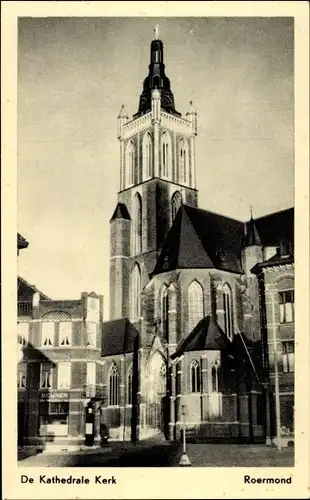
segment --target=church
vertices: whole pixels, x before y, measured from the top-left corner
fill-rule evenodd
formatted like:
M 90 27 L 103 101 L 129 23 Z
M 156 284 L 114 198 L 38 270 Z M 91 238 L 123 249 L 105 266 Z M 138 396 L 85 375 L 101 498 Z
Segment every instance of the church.
M 103 322 L 103 296 L 85 292 L 76 300 L 53 300 L 19 277 L 18 282 L 18 342 L 20 354 L 18 364 L 18 439 L 20 444 L 45 447 L 50 443 L 65 446 L 81 446 L 89 436 L 98 444 L 102 423 L 108 427 L 111 440 L 135 441 L 149 438 L 179 440 L 185 425 L 188 440 L 208 442 L 259 442 L 272 444 L 279 435 L 286 445 L 294 440 L 294 209 L 290 208 L 245 222 L 199 208 L 195 159 L 195 141 L 198 131 L 197 111 L 191 101 L 184 117 L 176 107 L 170 81 L 165 72 L 163 44 L 156 33 L 150 47 L 149 71 L 144 81 L 137 111 L 130 120 L 123 105 L 117 119 L 120 150 L 120 178 L 116 204 L 110 220 L 110 320 Z M 17 240 L 18 252 L 29 243 L 19 234 Z
M 253 215 L 246 223 L 199 208 L 195 159 L 195 141 L 198 131 L 197 112 L 191 100 L 185 117 L 177 110 L 170 82 L 165 71 L 163 44 L 157 33 L 150 47 L 149 72 L 144 81 L 137 111 L 130 120 L 123 105 L 117 118 L 120 149 L 120 181 L 116 207 L 110 221 L 110 321 L 103 324 L 102 351 L 106 397 L 101 407 L 101 419 L 109 425 L 111 439 L 143 439 L 159 435 L 171 440 L 178 439 L 185 422 L 188 438 L 196 440 L 233 440 L 237 442 L 270 442 L 275 434 L 274 359 L 283 366 L 284 348 L 293 356 L 294 327 L 292 314 L 281 332 L 280 318 L 274 351 L 268 313 L 269 308 L 265 274 L 272 280 L 274 269 L 276 306 L 279 316 L 293 304 L 293 208 L 253 220 Z M 293 362 L 290 369 L 282 370 L 284 395 L 280 402 L 286 427 L 293 433 Z

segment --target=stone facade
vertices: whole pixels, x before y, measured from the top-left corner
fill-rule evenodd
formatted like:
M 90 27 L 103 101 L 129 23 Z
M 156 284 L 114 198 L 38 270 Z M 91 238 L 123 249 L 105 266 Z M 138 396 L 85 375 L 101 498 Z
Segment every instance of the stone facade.
M 279 416 L 282 441 L 289 442 L 294 439 L 294 406 L 295 336 L 294 301 L 294 262 L 285 256 L 281 264 L 281 257 L 278 262 L 257 266 L 256 270 L 260 287 L 261 320 L 262 324 L 263 359 L 266 376 L 270 390 L 270 401 L 272 418 L 271 425 L 271 436 L 276 436 L 276 421 L 275 417 L 276 403 L 276 382 L 278 383 L 280 408 Z M 277 362 L 277 376 L 275 364 Z
M 85 431 L 85 409 L 91 397 L 102 397 L 102 384 L 104 364 L 101 358 L 101 333 L 103 298 L 94 294 L 83 293 L 80 300 L 41 300 L 37 291 L 30 302 L 19 294 L 18 311 L 18 338 L 20 350 L 20 360 L 18 364 L 18 431 L 19 443 L 25 445 L 43 445 L 47 442 L 75 443 L 84 441 Z

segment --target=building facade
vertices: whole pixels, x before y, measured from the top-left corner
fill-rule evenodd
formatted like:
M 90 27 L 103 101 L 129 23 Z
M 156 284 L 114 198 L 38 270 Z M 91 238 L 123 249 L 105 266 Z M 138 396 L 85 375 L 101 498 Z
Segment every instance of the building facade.
M 19 360 L 17 368 L 18 409 L 18 444 L 22 446 L 30 445 L 44 447 L 48 443 L 79 444 L 84 443 L 87 407 L 90 400 L 101 401 L 103 392 L 101 383 L 103 367 L 101 355 L 101 334 L 103 298 L 93 293 L 82 293 L 79 300 L 52 300 L 20 277 L 18 277 L 18 334 Z M 97 416 L 94 431 L 99 436 L 99 421 Z
M 259 283 L 260 297 L 262 342 L 265 346 L 265 353 L 264 368 L 270 391 L 271 414 L 273 414 L 271 435 L 275 436 L 277 432 L 276 426 L 278 425 L 284 443 L 291 443 L 294 437 L 294 385 L 295 363 L 295 334 L 294 297 L 294 275 L 293 238 L 285 237 L 293 223 L 293 215 L 292 210 L 276 214 L 282 218 L 281 234 L 279 235 L 280 245 L 264 256 L 262 262 L 257 263 L 253 270 Z M 276 410 L 278 405 L 279 409 L 278 416 Z

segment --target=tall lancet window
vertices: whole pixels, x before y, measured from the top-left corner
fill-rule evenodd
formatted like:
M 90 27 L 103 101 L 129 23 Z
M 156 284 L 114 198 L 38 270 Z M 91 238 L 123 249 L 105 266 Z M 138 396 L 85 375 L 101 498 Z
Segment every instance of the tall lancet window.
M 132 233 L 132 255 L 136 255 L 142 253 L 142 202 L 140 194 L 136 193 L 133 200 L 133 210 Z
M 135 150 L 134 145 L 132 141 L 131 141 L 127 144 L 126 153 L 126 161 L 127 181 L 127 187 L 133 185 L 135 181 Z
M 203 292 L 203 288 L 197 281 L 193 281 L 190 285 L 188 289 L 188 319 L 189 333 L 195 328 L 199 321 L 203 318 L 204 314 Z
M 172 151 L 171 140 L 170 136 L 168 132 L 163 132 L 161 140 L 161 164 L 162 168 L 161 170 L 161 174 L 163 178 L 171 179 L 171 161 Z
M 176 191 L 173 195 L 171 199 L 171 204 L 172 218 L 172 222 L 173 222 L 178 211 L 182 203 L 182 196 L 180 192 L 178 191 Z
M 115 363 L 113 363 L 110 371 L 109 378 L 109 405 L 111 406 L 115 406 L 119 405 L 119 374 L 118 369 Z
M 223 298 L 224 320 L 224 324 L 225 332 L 230 340 L 232 340 L 233 332 L 233 327 L 232 306 L 232 295 L 230 287 L 226 284 L 223 287 Z
M 143 180 L 149 179 L 152 175 L 153 156 L 152 145 L 152 141 L 151 134 L 147 132 L 144 136 L 143 141 Z
M 182 183 L 188 183 L 189 181 L 189 159 L 188 148 L 188 144 L 186 139 L 182 138 L 179 143 L 179 182 Z
M 168 339 L 168 313 L 169 305 L 168 290 L 166 285 L 163 286 L 161 297 L 161 320 L 162 332 L 163 336 L 167 341 Z
M 191 392 L 195 393 L 200 392 L 200 368 L 199 364 L 196 359 L 191 362 L 190 368 L 191 382 Z
M 211 373 L 211 377 L 212 391 L 209 397 L 209 412 L 214 418 L 219 417 L 222 413 L 222 396 L 221 389 L 222 391 L 221 382 L 221 366 L 219 360 L 215 360 L 212 366 Z
M 132 405 L 133 399 L 132 395 L 133 391 L 133 366 L 131 363 L 131 367 L 130 365 L 127 375 L 127 403 L 128 405 Z
M 139 265 L 136 263 L 133 268 L 131 275 L 131 321 L 139 321 L 141 314 L 141 274 Z

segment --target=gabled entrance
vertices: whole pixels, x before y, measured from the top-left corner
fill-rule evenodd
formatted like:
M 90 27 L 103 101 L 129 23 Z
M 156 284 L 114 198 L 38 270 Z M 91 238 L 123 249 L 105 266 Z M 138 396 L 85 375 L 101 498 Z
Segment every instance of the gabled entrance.
M 166 361 L 162 354 L 158 351 L 155 351 L 151 356 L 148 363 L 147 373 L 146 394 L 146 408 L 145 423 L 148 429 L 148 433 L 150 436 L 158 434 L 165 434 L 166 414 L 167 379 Z

